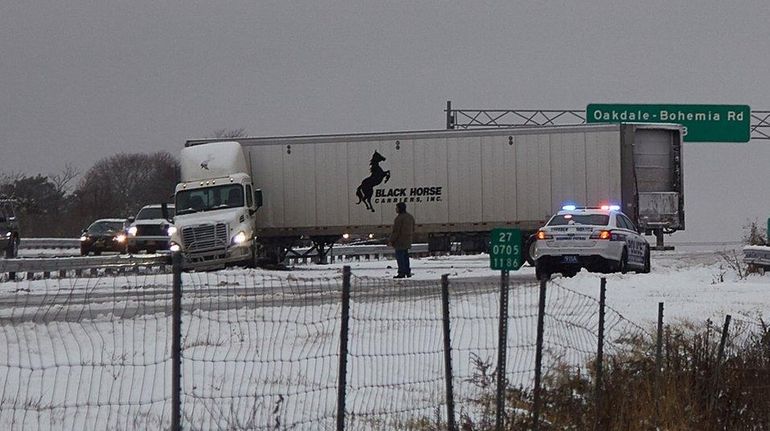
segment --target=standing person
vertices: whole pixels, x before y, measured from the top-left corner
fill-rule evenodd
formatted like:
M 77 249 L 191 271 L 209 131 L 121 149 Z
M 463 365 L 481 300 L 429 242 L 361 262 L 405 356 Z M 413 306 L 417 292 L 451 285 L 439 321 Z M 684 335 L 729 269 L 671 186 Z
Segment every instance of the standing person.
M 395 255 L 398 267 L 398 274 L 393 278 L 403 278 L 412 276 L 409 258 L 409 249 L 412 244 L 415 222 L 414 217 L 406 211 L 406 204 L 400 201 L 396 206 L 397 215 L 394 221 L 390 238 L 388 244 L 395 249 Z

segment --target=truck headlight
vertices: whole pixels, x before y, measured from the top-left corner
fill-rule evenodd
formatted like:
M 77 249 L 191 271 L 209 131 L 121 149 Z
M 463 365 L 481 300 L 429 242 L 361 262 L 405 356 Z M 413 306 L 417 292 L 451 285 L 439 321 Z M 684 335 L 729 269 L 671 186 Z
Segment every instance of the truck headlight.
M 177 228 L 174 226 L 169 226 L 167 229 L 167 235 L 170 236 L 174 235 L 177 231 Z
M 128 230 L 128 235 L 132 236 L 136 236 L 138 230 L 136 226 L 130 226 Z
M 179 252 L 181 249 L 180 245 L 174 242 L 171 242 L 169 248 L 170 251 L 173 252 Z
M 247 238 L 246 234 L 242 231 L 238 232 L 233 238 L 232 241 L 234 244 L 241 244 L 245 242 L 246 242 Z
M 115 237 L 115 241 L 121 243 L 125 242 L 126 238 L 126 235 L 124 234 L 119 234 Z

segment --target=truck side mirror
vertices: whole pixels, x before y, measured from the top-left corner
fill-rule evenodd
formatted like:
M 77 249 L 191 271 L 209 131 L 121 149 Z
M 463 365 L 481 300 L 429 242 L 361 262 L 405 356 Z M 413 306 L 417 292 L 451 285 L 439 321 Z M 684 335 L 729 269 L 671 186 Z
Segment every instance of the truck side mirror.
M 262 190 L 257 188 L 254 192 L 254 199 L 256 208 L 260 208 L 263 204 Z

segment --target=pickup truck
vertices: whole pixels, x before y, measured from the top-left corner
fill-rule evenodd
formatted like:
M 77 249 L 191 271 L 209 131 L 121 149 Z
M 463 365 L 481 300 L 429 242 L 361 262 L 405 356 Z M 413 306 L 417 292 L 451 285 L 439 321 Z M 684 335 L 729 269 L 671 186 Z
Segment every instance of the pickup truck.
M 174 217 L 174 204 L 155 204 L 145 206 L 140 210 L 135 218 L 130 218 L 131 224 L 127 230 L 127 251 L 131 254 L 135 254 L 142 250 L 146 250 L 149 253 L 154 253 L 159 250 L 167 250 L 169 247 L 169 231 L 173 232 L 174 227 L 170 220 Z

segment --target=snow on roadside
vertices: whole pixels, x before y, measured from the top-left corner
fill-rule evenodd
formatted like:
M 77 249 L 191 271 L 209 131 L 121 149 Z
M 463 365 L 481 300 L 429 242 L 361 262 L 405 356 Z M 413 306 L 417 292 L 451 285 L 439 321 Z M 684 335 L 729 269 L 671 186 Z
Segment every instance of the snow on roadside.
M 90 279 L 42 280 L 0 283 L 0 300 L 20 299 L 27 310 L 35 308 L 34 294 L 56 294 L 80 299 L 69 310 L 60 304 L 44 306 L 36 320 L 19 323 L 3 322 L 0 343 L 9 347 L 0 359 L 0 381 L 4 381 L 0 425 L 22 424 L 31 429 L 78 427 L 99 428 L 168 425 L 169 316 L 146 308 L 144 302 L 161 303 L 168 300 L 169 274 L 158 274 L 145 277 L 128 275 Z M 333 419 L 339 315 L 336 291 L 316 290 L 317 297 L 303 304 L 304 288 L 336 284 L 341 276 L 343 262 L 329 265 L 298 265 L 289 271 L 266 271 L 235 268 L 207 274 L 184 274 L 183 283 L 190 297 L 185 303 L 200 307 L 183 317 L 185 350 L 183 364 L 186 417 L 213 428 L 256 422 L 258 427 L 280 418 L 285 425 L 329 422 Z M 349 262 L 354 278 L 381 289 L 379 296 L 359 297 L 352 312 L 350 374 L 350 410 L 396 421 L 411 417 L 429 417 L 442 402 L 439 304 L 435 294 L 410 296 L 410 282 L 439 281 L 441 274 L 450 274 L 450 283 L 479 282 L 492 287 L 499 272 L 488 269 L 488 255 L 412 259 L 415 276 L 405 283 L 393 280 L 395 261 Z M 653 253 L 651 274 L 607 274 L 607 304 L 630 321 L 649 328 L 656 320 L 658 302 L 664 302 L 666 322 L 722 320 L 727 313 L 753 320 L 770 305 L 770 276 L 753 275 L 741 280 L 717 250 L 694 252 L 680 251 Z M 470 354 L 495 357 L 497 296 L 493 288 L 480 292 L 466 292 L 453 300 L 455 369 L 459 376 L 469 376 Z M 520 346 L 523 356 L 509 357 L 512 379 L 530 380 L 537 295 L 533 268 L 525 267 L 511 275 L 511 285 L 528 285 L 512 293 L 511 310 L 529 316 L 508 332 Z M 588 317 L 587 328 L 592 326 L 601 275 L 582 272 L 573 278 L 555 277 L 550 292 L 575 292 L 593 300 L 574 303 L 583 308 L 570 310 L 568 301 L 550 311 Z M 271 301 L 253 303 L 237 289 L 256 288 Z M 80 316 L 83 308 L 82 319 L 49 322 L 44 319 L 67 314 Z M 116 318 L 113 312 L 136 307 L 130 318 Z M 111 297 L 114 291 L 149 293 L 131 297 Z M 469 390 L 458 376 L 457 389 L 460 396 Z M 91 302 L 97 299 L 108 305 L 103 311 Z M 558 328 L 546 336 L 559 338 Z M 584 358 L 577 354 L 572 361 L 580 363 Z M 223 309 L 217 301 L 229 301 Z

